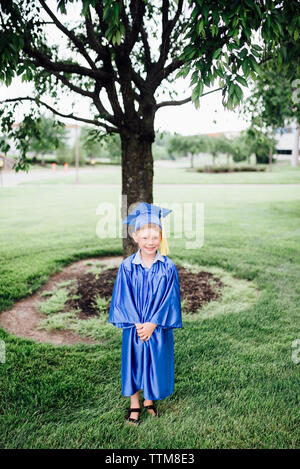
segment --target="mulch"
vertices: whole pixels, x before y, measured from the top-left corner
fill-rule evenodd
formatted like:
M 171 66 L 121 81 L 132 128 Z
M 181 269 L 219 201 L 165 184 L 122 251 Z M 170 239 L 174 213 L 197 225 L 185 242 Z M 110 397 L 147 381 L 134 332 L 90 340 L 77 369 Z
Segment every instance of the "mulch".
M 68 299 L 65 305 L 65 310 L 75 309 L 79 310 L 78 317 L 82 319 L 87 319 L 94 316 L 99 316 L 99 312 L 95 304 L 95 299 L 97 295 L 110 301 L 107 306 L 107 311 L 109 310 L 114 284 L 118 270 L 117 267 L 107 269 L 96 275 L 90 272 L 81 274 L 77 278 L 77 284 L 70 289 L 70 297 L 74 295 L 80 297 L 76 299 Z M 204 271 L 193 273 L 182 266 L 176 265 L 178 272 L 180 284 L 181 300 L 185 300 L 183 310 L 185 312 L 194 313 L 206 303 L 221 297 L 221 291 L 224 284 L 219 278 L 208 272 Z

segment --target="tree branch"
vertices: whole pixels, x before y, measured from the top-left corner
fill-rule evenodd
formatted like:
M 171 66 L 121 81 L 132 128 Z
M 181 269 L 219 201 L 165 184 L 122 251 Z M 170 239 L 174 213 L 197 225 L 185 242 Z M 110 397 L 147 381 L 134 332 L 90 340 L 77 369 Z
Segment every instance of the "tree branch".
M 143 26 L 141 28 L 141 36 L 145 51 L 145 68 L 147 73 L 148 73 L 151 67 L 152 63 L 151 59 L 151 55 L 150 46 L 149 46 L 147 34 Z
M 65 85 L 70 89 L 75 92 L 82 95 L 82 96 L 86 96 L 91 98 L 95 97 L 94 96 L 93 92 L 88 91 L 81 88 L 77 86 L 72 83 L 63 75 L 62 75 L 58 72 L 53 72 L 53 75 Z
M 49 8 L 44 0 L 39 0 L 39 1 L 44 9 L 48 14 L 51 18 L 57 27 L 70 39 L 80 52 L 86 60 L 92 69 L 96 69 L 97 68 L 95 64 L 89 55 L 86 51 L 85 45 L 77 38 L 73 32 L 68 30 L 58 19 Z
M 169 75 L 174 71 L 179 68 L 183 65 L 184 65 L 184 61 L 179 59 L 175 59 L 174 61 L 162 70 L 163 79 L 167 77 Z
M 87 35 L 90 44 L 93 49 L 98 55 L 97 59 L 105 60 L 104 59 L 106 56 L 107 58 L 108 52 L 104 46 L 97 40 L 95 33 L 93 24 L 91 18 L 91 14 L 90 5 L 88 8 L 88 12 L 85 18 L 85 23 Z
M 114 60 L 117 67 L 125 114 L 129 122 L 134 125 L 133 122 L 137 116 L 134 103 L 135 99 L 135 91 L 134 93 L 132 82 L 136 84 L 136 86 L 140 88 L 144 85 L 144 80 L 134 71 L 130 57 L 130 53 L 138 38 L 143 22 L 143 18 L 145 11 L 145 2 L 142 0 L 131 0 L 130 5 L 130 9 L 132 20 L 132 25 L 128 37 L 125 38 L 125 41 L 115 48 L 115 53 Z M 125 15 L 125 11 L 124 9 L 123 15 Z
M 98 1 L 96 1 L 94 7 L 97 13 L 99 21 L 99 23 L 102 35 L 105 37 L 105 34 L 107 27 L 103 19 L 103 6 L 102 2 Z
M 137 40 L 141 27 L 143 23 L 143 19 L 145 12 L 145 2 L 142 0 L 131 0 L 130 4 L 130 8 L 131 16 L 133 20 L 132 27 L 128 36 L 128 40 L 125 43 L 126 51 L 128 56 L 131 51 L 133 47 Z
M 156 110 L 162 107 L 169 106 L 174 106 L 181 105 L 187 103 L 191 101 L 191 97 L 176 101 L 166 101 L 159 103 L 156 104 L 155 108 Z M 222 88 L 218 88 L 214 90 L 212 90 L 202 94 L 200 97 L 202 97 L 209 94 L 217 91 L 222 90 Z
M 96 82 L 95 87 L 93 94 L 93 101 L 100 115 L 102 116 L 111 123 L 116 126 L 117 126 L 117 122 L 116 124 L 117 119 L 112 115 L 108 112 L 100 100 L 100 99 L 99 95 L 101 90 L 101 86 Z
M 168 20 L 169 0 L 163 0 L 162 15 L 162 39 L 160 49 L 160 56 L 157 63 L 158 68 L 162 68 L 168 56 L 169 51 L 170 47 L 170 41 L 172 32 L 178 20 L 181 13 L 183 4 L 183 0 L 178 0 L 178 5 L 177 10 L 172 20 Z
M 105 46 L 99 45 L 95 36 L 95 42 L 102 48 L 98 49 L 99 57 L 103 62 L 105 70 L 106 71 L 102 73 L 106 73 L 108 77 L 103 84 L 105 88 L 111 105 L 116 119 L 117 119 L 121 122 L 123 121 L 124 115 L 123 111 L 119 103 L 118 97 L 115 84 L 118 80 L 117 74 L 113 67 L 110 53 L 109 46 Z M 103 5 L 101 1 L 96 1 L 94 7 L 97 14 L 102 35 L 105 37 L 105 32 L 107 27 L 103 19 Z M 92 23 L 91 21 L 89 25 L 89 18 L 86 25 L 93 42 L 94 40 L 92 36 L 94 33 Z M 96 98 L 94 102 L 100 113 L 101 105 L 100 100 Z M 94 45 L 96 49 L 96 44 L 94 41 Z
M 178 7 L 176 13 L 173 18 L 174 19 L 170 20 L 169 25 L 170 31 L 170 35 L 178 20 L 182 11 L 183 4 L 183 0 L 179 0 L 178 3 Z
M 109 133 L 119 133 L 118 128 L 109 126 L 103 123 L 96 120 L 88 119 L 80 117 L 78 117 L 71 113 L 69 114 L 64 114 L 58 111 L 51 106 L 37 98 L 31 97 L 20 97 L 16 98 L 12 98 L 1 101 L 0 100 L 0 104 L 8 103 L 10 102 L 14 102 L 29 101 L 34 102 L 38 105 L 40 105 L 44 106 L 52 112 L 57 115 L 64 118 L 68 118 L 86 123 L 104 127 L 107 131 Z
M 29 42 L 25 42 L 24 51 L 31 57 L 36 60 L 35 64 L 42 67 L 51 72 L 61 72 L 72 73 L 77 74 L 81 76 L 87 76 L 92 78 L 102 80 L 103 84 L 104 83 L 112 79 L 110 75 L 102 70 L 96 69 L 92 69 L 75 64 L 71 63 L 63 62 L 52 62 L 48 56 L 40 52 L 40 50 L 33 48 L 32 49 L 28 43 Z
M 109 113 L 105 108 L 101 102 L 99 98 L 99 94 L 101 89 L 101 85 L 100 84 L 96 82 L 95 84 L 94 91 L 88 91 L 74 85 L 68 80 L 63 76 L 58 73 L 54 72 L 53 74 L 63 83 L 69 88 L 75 92 L 84 96 L 90 97 L 93 101 L 99 112 L 103 117 L 104 118 L 114 125 L 116 125 L 115 119 L 114 116 Z

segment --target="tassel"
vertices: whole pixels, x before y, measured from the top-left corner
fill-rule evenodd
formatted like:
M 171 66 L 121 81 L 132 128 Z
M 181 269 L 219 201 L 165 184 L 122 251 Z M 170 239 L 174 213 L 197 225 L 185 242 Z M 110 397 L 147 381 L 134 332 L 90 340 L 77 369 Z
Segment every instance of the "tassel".
M 165 255 L 169 254 L 170 251 L 168 246 L 167 239 L 165 233 L 164 223 L 162 214 L 162 210 L 161 212 L 161 216 L 162 232 L 161 250 L 161 255 Z

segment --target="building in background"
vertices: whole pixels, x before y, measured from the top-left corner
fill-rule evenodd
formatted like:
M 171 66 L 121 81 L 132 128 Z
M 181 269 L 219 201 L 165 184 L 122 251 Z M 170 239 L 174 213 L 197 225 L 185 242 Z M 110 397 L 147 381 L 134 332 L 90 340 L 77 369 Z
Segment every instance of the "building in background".
M 291 160 L 292 155 L 295 144 L 296 138 L 298 143 L 298 162 L 299 160 L 299 136 L 296 131 L 297 131 L 297 127 L 296 122 L 285 127 L 279 128 L 276 130 L 275 135 L 277 142 L 276 150 L 274 154 L 274 158 L 280 160 Z M 241 131 L 236 131 L 231 131 L 217 132 L 205 134 L 212 137 L 218 137 L 223 135 L 229 138 L 233 138 L 239 136 L 241 133 Z

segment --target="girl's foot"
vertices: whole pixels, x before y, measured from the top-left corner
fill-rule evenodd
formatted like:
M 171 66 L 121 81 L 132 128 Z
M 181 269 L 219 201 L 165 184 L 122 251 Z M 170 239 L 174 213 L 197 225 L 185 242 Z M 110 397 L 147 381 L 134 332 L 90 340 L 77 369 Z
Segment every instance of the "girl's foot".
M 125 418 L 129 423 L 136 425 L 140 423 L 139 420 L 139 414 L 141 411 L 141 409 L 136 407 L 132 407 L 130 408 L 129 408 Z
M 154 406 L 153 401 L 145 399 L 143 404 L 145 408 L 147 408 L 148 413 L 153 416 L 157 417 L 158 415 L 155 405 Z

